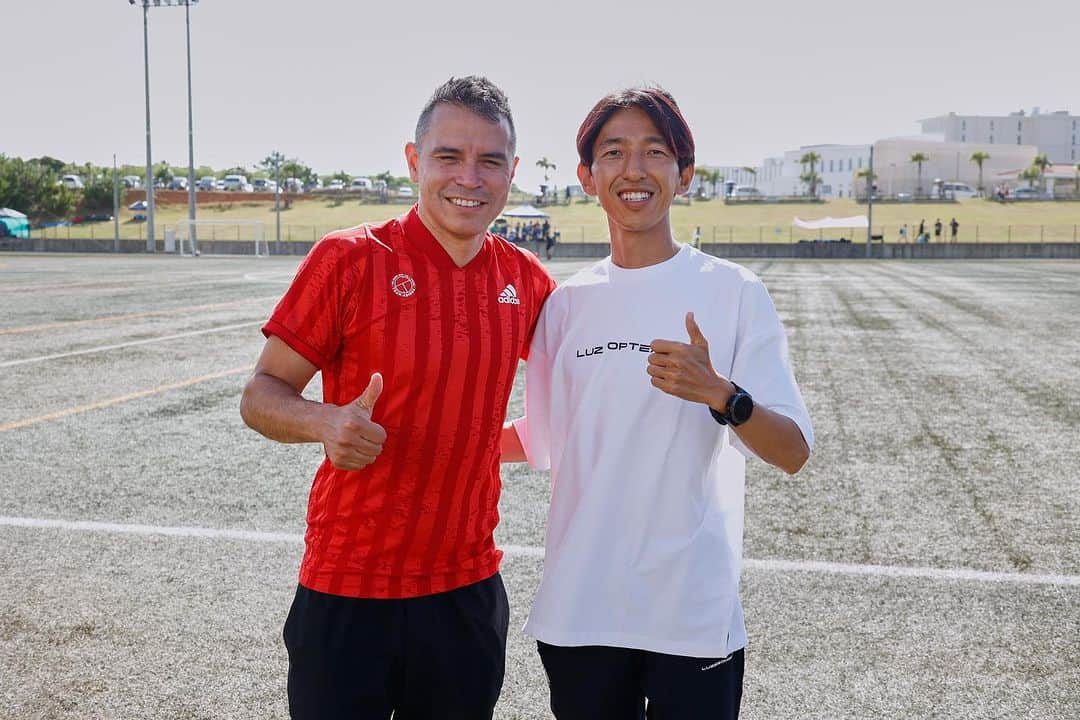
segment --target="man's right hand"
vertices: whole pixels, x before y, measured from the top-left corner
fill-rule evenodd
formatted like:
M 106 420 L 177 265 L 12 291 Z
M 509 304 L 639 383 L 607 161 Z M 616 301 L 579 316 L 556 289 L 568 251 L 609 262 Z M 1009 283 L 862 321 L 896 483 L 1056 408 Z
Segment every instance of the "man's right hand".
M 383 379 L 380 373 L 374 373 L 363 393 L 353 401 L 344 405 L 336 406 L 330 416 L 328 433 L 322 444 L 327 456 L 336 468 L 346 470 L 360 470 L 373 463 L 381 452 L 386 436 L 386 429 L 371 420 L 375 404 L 383 389 Z

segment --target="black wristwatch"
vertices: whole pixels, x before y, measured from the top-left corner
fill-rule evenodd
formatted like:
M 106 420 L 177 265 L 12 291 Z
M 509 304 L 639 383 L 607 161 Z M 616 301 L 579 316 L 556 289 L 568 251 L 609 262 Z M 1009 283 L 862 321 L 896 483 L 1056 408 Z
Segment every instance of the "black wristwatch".
M 750 419 L 754 408 L 754 403 L 750 394 L 736 384 L 732 383 L 735 388 L 735 392 L 729 398 L 723 413 L 709 407 L 710 412 L 715 420 L 722 425 L 729 425 L 735 427 L 744 423 Z

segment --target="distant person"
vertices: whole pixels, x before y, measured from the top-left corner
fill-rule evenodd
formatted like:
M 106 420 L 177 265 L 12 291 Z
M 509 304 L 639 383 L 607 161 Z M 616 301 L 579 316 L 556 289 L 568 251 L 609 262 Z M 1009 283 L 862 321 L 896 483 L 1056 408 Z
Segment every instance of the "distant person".
M 569 186 L 568 186 L 564 189 L 565 195 L 565 204 L 569 206 L 571 199 L 571 192 Z
M 414 140 L 404 147 L 411 179 L 419 185 L 418 202 L 402 217 L 330 233 L 314 245 L 263 329 L 267 341 L 240 403 L 243 421 L 262 434 L 281 443 L 320 443 L 325 452 L 309 494 L 304 554 L 295 596 L 283 633 L 289 659 L 288 698 L 292 718 L 491 718 L 503 681 L 509 608 L 492 533 L 498 521 L 500 431 L 519 359 L 525 357 L 536 318 L 554 284 L 536 258 L 485 230 L 505 205 L 517 163 L 514 128 L 506 96 L 486 78 L 454 78 L 438 88 L 419 116 Z M 301 394 L 316 372 L 322 372 L 323 401 L 306 400 Z
M 586 116 L 578 132 L 579 178 L 586 193 L 597 196 L 607 216 L 612 255 L 573 276 L 553 293 L 539 319 L 526 370 L 526 415 L 504 429 L 502 460 L 551 469 L 552 488 L 542 581 L 524 631 L 535 638 L 549 684 L 551 709 L 557 720 L 725 720 L 737 718 L 741 704 L 746 633 L 739 596 L 745 458 L 757 457 L 792 474 L 807 460 L 813 439 L 809 417 L 792 373 L 784 329 L 763 282 L 749 270 L 674 241 L 669 214 L 674 197 L 687 193 L 694 176 L 694 139 L 672 96 L 658 88 L 641 88 L 603 97 Z
M 943 226 L 939 217 L 933 226 L 934 230 L 934 238 L 935 242 L 940 242 L 942 234 Z
M 549 239 L 551 230 L 551 226 L 549 220 L 545 219 L 541 227 L 542 232 L 542 236 L 545 242 Z
M 918 238 L 921 243 L 922 237 L 925 233 L 925 220 L 921 218 L 918 228 Z
M 559 235 L 558 231 L 552 232 L 549 224 L 545 220 L 545 256 L 548 260 L 552 259 L 553 251 Z
M 694 231 L 693 238 L 693 245 L 696 249 L 700 249 L 701 245 L 701 230 L 700 226 L 696 226 Z
M 951 242 L 956 242 L 957 240 L 959 224 L 955 217 L 953 217 L 949 224 L 951 232 Z
M 908 239 L 908 228 L 907 224 L 903 224 L 899 230 L 899 241 L 902 243 L 906 243 Z

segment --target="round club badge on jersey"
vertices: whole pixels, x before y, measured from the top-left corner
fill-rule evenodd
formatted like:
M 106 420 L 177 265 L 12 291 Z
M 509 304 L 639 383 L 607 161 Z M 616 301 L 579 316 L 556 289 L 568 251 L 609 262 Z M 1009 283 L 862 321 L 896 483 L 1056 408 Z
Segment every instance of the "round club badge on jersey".
M 404 273 L 399 273 L 392 278 L 391 283 L 394 293 L 401 297 L 410 297 L 416 292 L 416 282 L 412 277 Z

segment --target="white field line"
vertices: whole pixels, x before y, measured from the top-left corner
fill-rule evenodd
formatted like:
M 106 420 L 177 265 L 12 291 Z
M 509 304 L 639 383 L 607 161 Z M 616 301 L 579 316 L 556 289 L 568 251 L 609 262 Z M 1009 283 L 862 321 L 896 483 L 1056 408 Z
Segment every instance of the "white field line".
M 233 330 L 255 326 L 262 326 L 263 320 L 222 326 L 132 341 L 110 345 L 93 347 L 80 350 L 0 362 L 0 368 L 10 367 L 63 358 L 109 351 L 123 348 L 162 342 L 189 337 Z
M 1080 587 L 1080 575 L 1032 574 L 980 571 L 961 568 L 942 569 L 938 568 L 849 564 L 831 562 L 746 559 L 744 568 L 755 571 L 804 572 L 956 581 Z M 141 535 L 160 535 L 177 537 L 250 541 L 260 543 L 303 544 L 303 536 L 299 534 L 183 526 L 178 527 L 53 519 L 0 516 L 0 526 Z M 537 546 L 501 545 L 506 556 L 543 558 L 545 548 Z
M 265 302 L 278 299 L 279 296 L 265 296 L 233 301 L 138 312 L 125 314 L 108 315 L 78 320 L 62 321 L 7 328 L 0 328 L 0 335 L 17 334 L 83 326 L 94 324 L 123 321 L 153 317 L 167 316 L 205 310 L 215 310 L 253 302 Z

